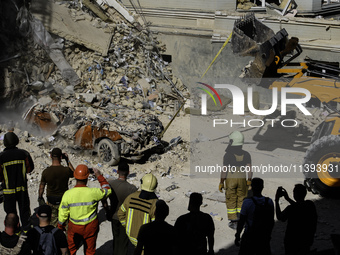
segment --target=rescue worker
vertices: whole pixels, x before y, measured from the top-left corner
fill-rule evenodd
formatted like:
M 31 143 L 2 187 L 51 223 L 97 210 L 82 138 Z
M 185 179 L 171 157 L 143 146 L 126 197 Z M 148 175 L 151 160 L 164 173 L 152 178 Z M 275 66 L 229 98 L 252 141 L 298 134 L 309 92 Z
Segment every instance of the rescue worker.
M 75 169 L 74 176 L 77 180 L 75 187 L 65 192 L 62 199 L 59 209 L 58 228 L 64 230 L 65 228 L 66 222 L 69 218 L 68 227 L 68 246 L 71 255 L 75 254 L 80 245 L 80 244 L 83 239 L 85 243 L 84 248 L 86 255 L 91 255 L 95 254 L 96 245 L 96 241 L 99 229 L 99 224 L 97 214 L 98 201 L 108 197 L 111 193 L 110 185 L 102 175 L 99 170 L 94 168 L 93 171 L 101 186 L 101 188 L 90 188 L 86 186 L 90 171 L 86 165 L 81 164 Z
M 118 211 L 118 218 L 124 228 L 125 226 L 126 233 L 130 240 L 133 245 L 137 247 L 137 238 L 139 230 L 142 225 L 150 222 L 155 220 L 155 215 L 156 203 L 158 199 L 154 192 L 156 188 L 158 183 L 156 177 L 150 173 L 143 176 L 141 180 L 141 191 L 137 191 L 131 194 L 126 198 L 121 206 Z
M 128 246 L 130 242 L 128 237 L 125 232 L 125 227 L 122 226 L 120 222 L 117 214 L 118 210 L 125 200 L 127 196 L 137 191 L 137 187 L 127 181 L 127 177 L 129 174 L 129 165 L 125 162 L 121 161 L 118 166 L 118 179 L 112 180 L 108 180 L 112 190 L 110 197 L 111 205 L 110 210 L 108 207 L 107 201 L 103 202 L 103 207 L 108 211 L 107 214 L 108 220 L 111 221 L 112 232 L 114 241 L 113 246 L 113 254 L 118 255 L 126 255 L 128 251 Z
M 242 133 L 238 131 L 233 131 L 229 136 L 230 142 L 223 159 L 223 170 L 221 173 L 221 178 L 219 186 L 219 191 L 223 193 L 222 189 L 225 189 L 227 211 L 229 222 L 228 226 L 233 229 L 237 229 L 237 223 L 241 209 L 244 198 L 247 196 L 248 186 L 250 186 L 252 177 L 251 164 L 251 158 L 250 154 L 242 149 L 244 142 L 244 137 Z M 248 180 L 247 177 L 246 173 L 248 173 Z
M 52 211 L 52 215 L 50 220 L 50 224 L 57 228 L 58 220 L 58 211 L 61 200 L 64 192 L 68 190 L 68 186 L 69 178 L 73 177 L 74 168 L 68 157 L 67 153 L 62 153 L 61 149 L 55 147 L 51 152 L 52 165 L 45 169 L 42 173 L 39 189 L 39 195 L 38 199 L 39 205 L 45 204 L 45 201 L 43 197 L 44 189 L 47 184 L 47 204 L 51 207 Z M 61 166 L 61 162 L 62 158 L 64 158 L 68 166 L 68 167 Z
M 18 203 L 19 213 L 22 226 L 24 230 L 28 230 L 30 226 L 30 202 L 27 187 L 27 178 L 26 174 L 32 172 L 34 168 L 33 161 L 28 151 L 16 147 L 20 140 L 14 132 L 7 132 L 4 137 L 4 146 L 6 147 L 2 153 L 0 153 L 0 181 L 3 181 L 4 205 L 4 209 L 7 214 L 12 213 L 17 214 L 16 203 Z

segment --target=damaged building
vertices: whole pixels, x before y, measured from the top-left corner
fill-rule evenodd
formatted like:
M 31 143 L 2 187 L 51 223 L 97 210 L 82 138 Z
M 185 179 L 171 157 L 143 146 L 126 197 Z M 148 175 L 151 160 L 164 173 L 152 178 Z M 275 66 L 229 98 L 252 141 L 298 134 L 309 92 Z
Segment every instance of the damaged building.
M 121 154 L 127 155 L 139 151 L 150 143 L 157 144 L 162 137 L 163 125 L 155 115 L 166 114 L 171 119 L 189 97 L 188 89 L 181 80 L 173 75 L 170 64 L 161 57 L 165 47 L 147 27 L 138 15 L 133 16 L 125 7 L 115 1 L 105 4 L 105 9 L 89 1 L 71 1 L 67 2 L 35 1 L 28 3 L 17 3 L 9 1 L 1 4 L 3 12 L 9 12 L 2 18 L 2 26 L 7 28 L 2 36 L 1 70 L 1 98 L 3 109 L 13 110 L 22 115 L 24 121 L 36 130 L 63 136 L 74 140 L 73 144 L 82 148 L 98 151 L 109 148 L 109 152 L 104 151 L 101 155 L 104 163 L 117 164 Z M 6 118 L 2 117 L 1 123 L 6 125 Z M 102 154 L 109 153 L 109 157 Z

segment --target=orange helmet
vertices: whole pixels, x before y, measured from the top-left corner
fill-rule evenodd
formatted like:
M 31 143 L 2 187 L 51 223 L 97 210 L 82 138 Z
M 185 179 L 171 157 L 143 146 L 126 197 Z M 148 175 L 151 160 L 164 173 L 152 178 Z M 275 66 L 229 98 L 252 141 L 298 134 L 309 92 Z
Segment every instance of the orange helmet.
M 77 166 L 74 172 L 74 177 L 79 180 L 86 180 L 89 176 L 90 173 L 88 167 L 86 165 L 82 164 L 81 164 Z

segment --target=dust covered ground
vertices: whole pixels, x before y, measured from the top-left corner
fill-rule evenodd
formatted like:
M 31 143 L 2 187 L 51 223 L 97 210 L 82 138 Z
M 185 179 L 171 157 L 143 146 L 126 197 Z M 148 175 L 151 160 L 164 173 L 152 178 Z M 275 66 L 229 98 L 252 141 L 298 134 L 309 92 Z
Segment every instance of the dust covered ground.
M 200 157 L 201 150 L 197 149 L 198 144 L 215 151 L 220 159 L 219 164 L 222 164 L 222 158 L 228 141 L 226 137 L 215 140 L 221 136 L 217 133 L 210 133 L 209 137 L 191 142 L 190 135 L 196 129 L 190 129 L 190 115 L 181 112 L 180 116 L 176 118 L 162 140 L 168 141 L 181 135 L 183 142 L 174 148 L 158 157 L 153 156 L 154 162 L 150 161 L 135 163 L 129 161 L 131 177 L 128 181 L 139 187 L 139 181 L 144 174 L 150 172 L 154 173 L 158 180 L 157 195 L 168 203 L 171 212 L 166 221 L 173 225 L 178 216 L 187 213 L 188 195 L 192 192 L 202 192 L 204 199 L 201 210 L 212 215 L 215 225 L 215 254 L 237 254 L 238 248 L 233 245 L 235 231 L 227 227 L 228 223 L 225 203 L 218 201 L 223 201 L 225 195 L 218 191 L 219 177 L 203 177 L 198 174 L 194 175 L 190 169 L 190 150 L 194 156 Z M 277 165 L 290 163 L 301 164 L 308 143 L 303 144 L 295 139 L 295 135 L 284 130 L 276 130 L 263 141 L 253 142 L 253 138 L 258 130 L 254 129 L 243 130 L 247 144 L 243 148 L 251 153 L 253 166 L 266 162 L 270 162 Z M 339 200 L 324 198 L 308 193 L 307 198 L 315 202 L 318 213 L 318 225 L 313 248 L 322 254 L 331 254 L 332 244 L 330 240 L 330 234 L 339 233 L 340 220 L 337 216 L 340 208 Z M 28 175 L 28 182 L 32 214 L 37 205 L 38 189 L 41 173 L 50 163 L 49 150 L 53 147 L 50 143 L 38 143 L 37 140 L 44 140 L 40 136 L 35 137 L 33 131 L 30 138 L 25 140 L 25 128 L 15 129 L 20 139 L 19 147 L 28 150 L 31 154 L 35 164 L 35 171 Z M 100 169 L 106 178 L 116 178 L 114 171 L 115 167 L 103 165 L 98 160 L 97 156 L 93 156 L 91 151 L 81 150 L 75 150 L 70 147 L 62 149 L 69 154 L 71 162 L 75 166 L 81 163 Z M 293 188 L 296 183 L 303 183 L 303 174 L 296 174 L 296 176 L 284 178 L 265 178 L 265 187 L 262 195 L 274 198 L 277 187 L 282 186 L 288 191 L 291 198 Z M 112 235 L 110 222 L 106 221 L 101 204 L 99 208 L 100 230 L 97 242 L 97 254 L 112 254 Z M 283 239 L 286 223 L 276 222 L 273 233 L 271 245 L 273 254 L 284 254 Z M 211 119 L 202 115 L 200 121 L 208 126 Z M 160 118 L 165 126 L 169 121 L 169 117 L 161 114 Z M 89 180 L 89 187 L 98 187 L 98 181 Z M 1 138 L 5 133 L 6 127 L 4 124 L 1 128 Z M 282 199 L 281 203 L 282 209 L 289 204 Z M 165 189 L 174 184 L 177 188 L 169 191 Z M 5 214 L 3 211 L 0 215 L 0 222 L 4 219 Z M 68 187 L 72 188 L 75 183 L 73 179 Z M 164 173 L 168 172 L 170 167 L 170 174 L 163 177 Z M 0 150 L 4 148 L 1 142 Z M 57 141 L 54 146 L 58 146 Z

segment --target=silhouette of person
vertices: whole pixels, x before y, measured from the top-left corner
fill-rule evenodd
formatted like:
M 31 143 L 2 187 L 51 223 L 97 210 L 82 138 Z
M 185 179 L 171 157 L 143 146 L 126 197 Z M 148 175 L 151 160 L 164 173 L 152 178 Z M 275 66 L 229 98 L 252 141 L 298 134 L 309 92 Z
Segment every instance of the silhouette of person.
M 169 215 L 169 208 L 164 200 L 158 200 L 156 203 L 155 217 L 155 221 L 153 222 L 142 225 L 139 231 L 137 239 L 138 243 L 134 253 L 134 255 L 141 255 L 144 247 L 144 255 L 156 255 L 160 254 L 165 255 L 175 255 L 176 253 L 175 249 L 176 241 L 176 237 L 175 228 L 171 225 L 165 222 L 165 218 Z
M 237 231 L 235 235 L 235 245 L 240 246 L 239 255 L 270 255 L 271 253 L 270 244 L 271 234 L 274 224 L 274 205 L 272 200 L 268 197 L 262 196 L 262 191 L 264 186 L 262 178 L 253 178 L 251 185 L 254 197 L 246 198 L 243 202 L 240 214 L 240 219 L 237 226 Z M 245 229 L 241 240 L 240 235 L 243 229 L 245 224 Z
M 176 220 L 175 224 L 175 228 L 179 236 L 179 246 L 180 254 L 191 255 L 210 255 L 214 254 L 213 245 L 214 247 L 214 232 L 215 230 L 214 223 L 211 216 L 208 214 L 200 211 L 200 207 L 203 199 L 201 194 L 197 193 L 192 193 L 190 197 L 188 209 L 190 212 L 186 214 L 181 216 Z M 208 251 L 206 250 L 208 245 Z
M 307 193 L 306 187 L 301 184 L 296 184 L 293 191 L 293 194 L 295 201 L 289 198 L 288 194 L 284 188 L 279 187 L 276 193 L 275 201 L 276 207 L 276 215 L 278 220 L 283 221 L 287 221 L 287 226 L 285 235 L 284 240 L 285 254 L 290 255 L 300 255 L 309 254 L 310 248 L 313 243 L 316 230 L 317 222 L 317 215 L 316 208 L 313 202 L 309 200 L 304 200 Z M 280 207 L 279 200 L 282 195 L 285 199 L 290 203 L 282 212 Z

